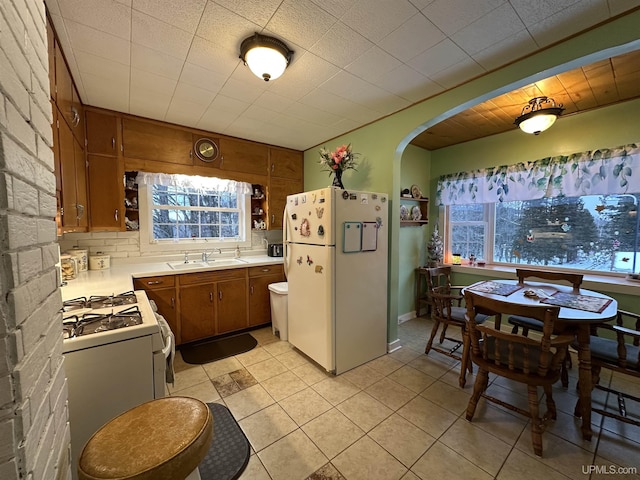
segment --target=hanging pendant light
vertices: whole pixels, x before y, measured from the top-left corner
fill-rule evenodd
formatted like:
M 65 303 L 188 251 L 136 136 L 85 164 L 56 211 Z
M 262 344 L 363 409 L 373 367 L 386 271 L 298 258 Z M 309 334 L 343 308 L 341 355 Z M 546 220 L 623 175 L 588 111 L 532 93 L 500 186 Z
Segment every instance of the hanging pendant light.
M 287 67 L 291 59 L 293 53 L 284 42 L 276 38 L 256 33 L 254 35 L 243 40 L 241 44 L 241 50 L 240 57 L 244 62 L 256 76 L 267 81 L 273 80 L 281 76 Z
M 524 132 L 537 135 L 551 127 L 564 109 L 561 104 L 557 106 L 554 100 L 545 96 L 532 98 L 523 108 L 520 116 L 516 118 L 514 123 Z

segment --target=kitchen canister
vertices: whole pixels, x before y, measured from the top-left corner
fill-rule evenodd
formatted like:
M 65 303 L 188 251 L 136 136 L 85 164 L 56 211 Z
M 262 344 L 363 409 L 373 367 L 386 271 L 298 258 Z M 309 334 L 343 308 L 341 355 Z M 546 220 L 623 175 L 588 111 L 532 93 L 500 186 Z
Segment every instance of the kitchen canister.
M 101 270 L 110 268 L 110 256 L 102 252 L 98 252 L 94 255 L 89 255 L 89 270 Z
M 78 272 L 88 271 L 88 264 L 89 250 L 75 247 L 71 249 L 64 253 L 69 254 L 76 258 L 77 263 L 78 267 Z
M 63 281 L 72 280 L 76 278 L 77 274 L 77 262 L 76 258 L 68 254 L 64 254 L 60 256 L 61 277 Z

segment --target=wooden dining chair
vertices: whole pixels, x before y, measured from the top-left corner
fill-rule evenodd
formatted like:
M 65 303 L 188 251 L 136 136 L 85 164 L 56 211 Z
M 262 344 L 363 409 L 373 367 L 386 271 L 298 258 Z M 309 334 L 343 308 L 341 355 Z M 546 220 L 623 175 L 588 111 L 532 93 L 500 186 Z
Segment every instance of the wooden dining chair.
M 579 293 L 583 279 L 583 275 L 566 272 L 560 272 L 517 268 L 516 273 L 519 284 L 524 284 L 526 280 L 530 278 L 546 280 L 550 280 L 556 282 L 567 282 L 571 284 L 575 293 Z M 513 333 L 517 333 L 519 328 L 523 328 L 523 334 L 527 337 L 529 330 L 542 331 L 542 324 L 534 319 L 518 316 L 512 316 L 507 320 L 513 327 Z M 561 379 L 562 385 L 566 388 L 568 385 L 568 370 L 571 366 L 571 356 L 567 354 L 561 373 Z
M 462 306 L 463 296 L 460 292 L 465 287 L 451 286 L 451 267 L 430 268 L 427 277 L 429 292 L 432 303 L 432 317 L 434 325 L 425 348 L 425 355 L 433 350 L 457 360 L 462 360 L 462 354 L 460 350 L 464 341 L 464 330 L 466 326 L 466 308 Z M 447 335 L 447 329 L 450 325 L 460 330 L 461 337 L 457 338 Z M 466 370 L 461 369 L 459 381 L 460 386 L 464 387 L 466 383 Z M 439 344 L 434 345 L 434 340 L 440 330 Z M 451 347 L 446 348 L 443 344 L 446 340 L 452 343 Z M 467 370 L 472 373 L 472 364 L 467 362 Z M 480 316 L 477 321 L 484 321 L 485 317 Z
M 552 385 L 559 379 L 561 364 L 575 335 L 553 335 L 554 323 L 557 320 L 560 308 L 556 306 L 544 305 L 520 305 L 489 298 L 467 290 L 465 296 L 468 322 L 466 330 L 467 340 L 464 347 L 470 349 L 469 354 L 462 357 L 475 363 L 478 367 L 473 393 L 468 405 L 466 415 L 467 420 L 472 421 L 480 396 L 488 400 L 527 416 L 531 419 L 532 442 L 535 454 L 542 457 L 542 434 L 546 420 L 556 418 L 556 409 L 552 394 Z M 527 385 L 529 411 L 487 394 L 489 372 L 490 373 Z M 543 325 L 541 334 L 535 338 L 512 332 L 509 328 L 501 328 L 502 316 L 516 315 L 534 319 Z M 542 387 L 545 394 L 547 412 L 542 418 L 539 414 L 538 393 L 537 387 Z M 482 314 L 492 316 L 494 321 L 486 321 L 481 324 L 475 322 L 476 317 Z
M 618 412 L 592 406 L 592 410 L 602 415 L 607 416 L 632 425 L 640 426 L 640 421 L 627 416 L 626 400 L 640 402 L 640 398 L 625 392 L 599 384 L 601 369 L 604 368 L 640 379 L 640 314 L 618 310 L 615 324 L 605 323 L 594 325 L 590 339 L 591 363 L 593 387 L 617 396 Z M 582 410 L 581 401 L 577 401 L 575 413 L 579 417 Z M 600 336 L 603 332 L 608 332 L 608 336 Z M 574 348 L 578 348 L 576 344 L 573 344 Z

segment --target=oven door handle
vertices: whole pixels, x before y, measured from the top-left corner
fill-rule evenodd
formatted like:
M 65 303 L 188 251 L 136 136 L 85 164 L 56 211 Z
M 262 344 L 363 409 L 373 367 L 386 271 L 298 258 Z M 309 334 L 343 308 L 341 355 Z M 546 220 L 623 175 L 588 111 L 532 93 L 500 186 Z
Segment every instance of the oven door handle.
M 166 360 L 169 356 L 172 350 L 172 346 L 173 340 L 171 336 L 172 335 L 169 335 L 164 337 L 164 343 L 165 345 L 163 349 L 162 348 L 162 353 L 165 359 Z

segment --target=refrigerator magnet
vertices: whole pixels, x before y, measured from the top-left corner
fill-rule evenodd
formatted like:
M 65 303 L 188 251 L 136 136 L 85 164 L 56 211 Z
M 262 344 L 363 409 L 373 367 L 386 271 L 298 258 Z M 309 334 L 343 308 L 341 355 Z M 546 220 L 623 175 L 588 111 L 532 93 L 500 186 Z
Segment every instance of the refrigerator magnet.
M 368 195 L 366 194 L 361 194 L 360 199 L 360 203 L 363 205 L 365 205 L 369 203 Z
M 317 197 L 316 193 L 312 193 L 311 197 L 312 199 L 312 203 L 316 203 Z
M 323 268 L 324 267 L 320 265 L 316 265 L 315 269 L 315 273 L 317 273 L 322 274 Z
M 343 190 L 342 196 L 344 200 L 347 200 L 349 197 L 349 193 L 345 190 L 344 192 Z
M 293 213 L 291 216 L 292 220 L 296 220 L 297 218 L 297 214 Z
M 307 255 L 307 263 L 309 266 L 313 264 L 314 263 L 312 259 L 311 259 L 309 255 Z
M 302 222 L 300 229 L 300 234 L 305 237 L 309 237 L 311 233 L 310 226 L 308 219 L 304 218 Z
M 302 195 L 301 198 L 301 203 L 304 204 L 306 203 L 306 195 Z
M 324 207 L 316 207 L 316 214 L 318 218 L 318 219 L 322 219 L 324 211 Z
M 322 225 L 321 224 L 318 228 L 317 233 L 320 237 L 324 236 L 324 229 Z
M 298 265 L 301 265 L 303 261 L 303 257 L 301 255 L 296 261 Z

